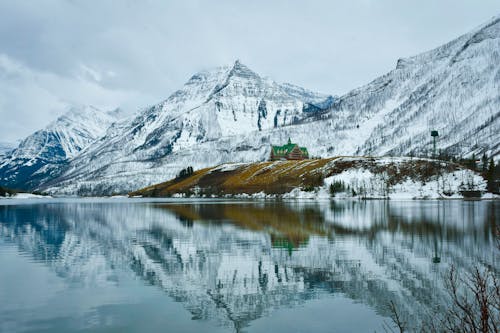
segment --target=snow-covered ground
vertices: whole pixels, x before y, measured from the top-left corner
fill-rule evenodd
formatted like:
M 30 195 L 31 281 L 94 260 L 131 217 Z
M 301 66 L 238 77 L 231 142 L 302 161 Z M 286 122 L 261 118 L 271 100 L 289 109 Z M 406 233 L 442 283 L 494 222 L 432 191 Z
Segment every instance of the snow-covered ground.
M 392 185 L 388 185 L 389 175 L 385 173 L 375 174 L 366 169 L 358 168 L 344 171 L 340 174 L 325 179 L 326 186 L 330 186 L 333 182 L 342 182 L 346 187 L 346 191 L 337 194 L 341 197 L 348 197 L 357 196 L 367 198 L 411 199 L 426 199 L 463 198 L 462 191 L 477 191 L 486 192 L 486 181 L 480 175 L 465 169 L 449 173 L 445 173 L 434 176 L 431 180 L 423 181 L 408 178 L 402 182 Z
M 40 195 L 29 193 L 16 193 L 13 195 L 4 197 L 0 196 L 0 199 L 44 199 L 51 198 L 51 196 L 44 195 Z

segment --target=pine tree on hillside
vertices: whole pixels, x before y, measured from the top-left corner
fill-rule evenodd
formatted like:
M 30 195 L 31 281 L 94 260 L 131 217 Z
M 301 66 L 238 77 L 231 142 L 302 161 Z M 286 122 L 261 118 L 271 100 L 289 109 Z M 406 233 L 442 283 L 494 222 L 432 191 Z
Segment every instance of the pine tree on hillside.
M 498 193 L 499 191 L 498 185 L 500 181 L 500 164 L 496 165 L 493 159 L 494 158 L 491 158 L 489 164 L 487 172 L 487 190 L 490 192 L 494 193 Z
M 481 160 L 482 168 L 482 172 L 486 172 L 488 169 L 488 158 L 486 152 L 484 152 Z
M 477 170 L 476 157 L 475 153 L 473 153 L 471 158 L 470 161 L 470 168 L 475 171 Z

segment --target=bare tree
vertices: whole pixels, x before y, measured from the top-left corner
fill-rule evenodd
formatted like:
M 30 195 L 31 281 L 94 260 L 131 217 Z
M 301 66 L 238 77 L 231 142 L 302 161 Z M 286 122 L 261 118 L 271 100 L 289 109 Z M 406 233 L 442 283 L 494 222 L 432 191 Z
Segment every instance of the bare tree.
M 389 305 L 390 318 L 393 325 L 384 322 L 383 327 L 386 332 L 398 332 L 402 333 L 408 331 L 432 332 L 483 333 L 498 333 L 500 329 L 500 282 L 495 271 L 488 269 L 482 269 L 475 267 L 471 272 L 460 275 L 453 265 L 445 277 L 445 286 L 449 294 L 451 302 L 443 311 L 438 311 L 421 322 L 418 329 L 410 329 L 402 318 L 401 314 L 392 300 Z
M 397 333 L 396 332 L 402 333 L 406 332 L 407 326 L 406 327 L 406 322 L 404 322 L 401 315 L 398 311 L 396 305 L 395 307 L 395 303 L 391 300 L 388 306 L 390 314 L 390 318 L 392 322 L 392 326 L 386 322 L 383 323 L 383 327 L 385 332 Z
M 480 269 L 476 266 L 471 273 L 467 273 L 463 277 L 459 277 L 455 268 L 452 266 L 447 276 L 446 284 L 452 300 L 452 304 L 441 321 L 444 329 L 449 332 L 498 332 L 500 327 L 500 288 L 498 278 L 493 271 L 486 269 Z

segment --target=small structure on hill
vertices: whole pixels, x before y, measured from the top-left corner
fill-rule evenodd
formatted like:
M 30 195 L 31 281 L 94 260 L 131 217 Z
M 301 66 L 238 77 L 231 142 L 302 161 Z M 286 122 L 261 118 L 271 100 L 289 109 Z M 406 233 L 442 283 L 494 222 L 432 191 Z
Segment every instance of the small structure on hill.
M 297 143 L 292 143 L 289 137 L 288 143 L 282 146 L 276 146 L 272 145 L 271 148 L 270 161 L 281 160 L 301 160 L 309 158 L 309 154 L 307 148 L 303 147 L 299 147 Z
M 431 135 L 433 139 L 433 158 L 436 158 L 437 154 L 436 156 L 436 144 L 437 138 L 439 135 L 438 131 L 436 130 L 432 130 L 431 133 Z

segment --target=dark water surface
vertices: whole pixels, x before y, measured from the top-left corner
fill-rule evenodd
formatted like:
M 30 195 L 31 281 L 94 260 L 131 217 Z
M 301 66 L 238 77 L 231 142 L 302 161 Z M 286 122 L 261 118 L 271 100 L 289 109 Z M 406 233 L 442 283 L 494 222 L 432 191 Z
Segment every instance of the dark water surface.
M 50 200 L 0 200 L 0 332 L 339 332 L 383 332 L 382 323 L 388 320 L 388 303 L 392 300 L 411 322 L 416 320 L 447 300 L 442 275 L 452 264 L 462 271 L 477 265 L 498 270 L 499 252 L 496 248 L 495 230 L 500 221 L 500 201 L 369 201 L 315 202 L 152 201 L 125 199 L 54 199 Z

